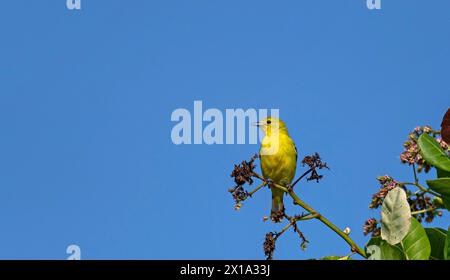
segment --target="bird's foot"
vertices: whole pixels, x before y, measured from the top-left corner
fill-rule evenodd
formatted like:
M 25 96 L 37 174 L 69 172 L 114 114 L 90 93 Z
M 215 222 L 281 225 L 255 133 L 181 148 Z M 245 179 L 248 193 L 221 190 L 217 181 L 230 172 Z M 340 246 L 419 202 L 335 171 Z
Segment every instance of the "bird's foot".
M 271 188 L 274 184 L 273 180 L 269 179 L 266 179 L 266 184 Z
M 293 186 L 291 184 L 287 184 L 286 187 L 286 189 L 289 191 L 287 192 L 292 192 L 293 190 Z

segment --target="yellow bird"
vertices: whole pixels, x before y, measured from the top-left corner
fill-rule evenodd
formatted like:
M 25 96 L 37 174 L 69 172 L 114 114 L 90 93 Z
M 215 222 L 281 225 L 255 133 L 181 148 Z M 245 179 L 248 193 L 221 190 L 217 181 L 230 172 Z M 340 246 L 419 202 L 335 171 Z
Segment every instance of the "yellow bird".
M 273 182 L 286 187 L 291 183 L 295 175 L 297 163 L 297 150 L 295 144 L 289 135 L 287 128 L 284 122 L 279 119 L 273 117 L 269 117 L 255 124 L 262 129 L 265 135 L 261 143 L 260 154 L 261 168 L 263 176 Z M 284 213 L 283 197 L 284 193 L 281 189 L 271 188 L 272 194 L 271 220 L 275 222 L 279 222 L 283 219 Z

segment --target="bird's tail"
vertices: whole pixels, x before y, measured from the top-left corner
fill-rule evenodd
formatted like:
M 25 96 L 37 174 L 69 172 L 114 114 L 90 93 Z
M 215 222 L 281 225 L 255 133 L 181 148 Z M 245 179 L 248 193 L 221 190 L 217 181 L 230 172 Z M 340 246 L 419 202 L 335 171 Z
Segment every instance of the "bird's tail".
M 284 217 L 285 213 L 285 207 L 284 209 L 283 198 L 284 193 L 281 189 L 272 188 L 272 201 L 271 216 L 270 216 L 272 221 L 276 223 L 281 222 Z

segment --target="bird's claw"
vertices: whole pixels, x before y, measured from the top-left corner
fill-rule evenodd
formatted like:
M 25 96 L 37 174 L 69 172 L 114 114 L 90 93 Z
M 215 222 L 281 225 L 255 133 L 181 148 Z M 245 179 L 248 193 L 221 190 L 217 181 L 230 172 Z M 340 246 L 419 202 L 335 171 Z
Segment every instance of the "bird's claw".
M 289 191 L 287 192 L 292 192 L 293 190 L 293 186 L 291 184 L 287 184 L 286 187 L 286 189 Z

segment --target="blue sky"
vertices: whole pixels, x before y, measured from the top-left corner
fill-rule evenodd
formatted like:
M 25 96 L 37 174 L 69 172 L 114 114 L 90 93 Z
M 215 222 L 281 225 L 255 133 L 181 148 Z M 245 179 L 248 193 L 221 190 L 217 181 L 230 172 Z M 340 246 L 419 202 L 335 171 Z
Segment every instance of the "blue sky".
M 149 0 L 82 0 L 82 11 L 67 11 L 64 0 L 7 0 L 0 5 L 0 129 L 0 259 L 65 259 L 67 245 L 79 244 L 83 259 L 263 259 L 262 244 L 266 232 L 280 229 L 280 225 L 262 222 L 270 207 L 269 191 L 259 193 L 237 213 L 227 189 L 233 184 L 230 175 L 233 164 L 247 158 L 258 150 L 258 145 L 173 145 L 169 134 L 174 124 L 169 117 L 176 108 L 192 109 L 194 100 L 202 100 L 204 108 L 278 108 L 302 156 L 318 151 L 331 167 L 320 184 L 304 183 L 298 189 L 302 198 L 342 228 L 351 227 L 353 238 L 362 246 L 368 239 L 361 234 L 365 219 L 379 214 L 368 209 L 371 196 L 377 189 L 376 176 L 388 173 L 400 180 L 411 179 L 410 168 L 399 164 L 401 145 L 408 132 L 417 125 L 429 124 L 437 128 L 450 100 L 449 66 L 450 62 L 450 2 L 446 0 L 422 1 L 383 1 L 381 11 L 368 11 L 363 0 L 245 1 Z M 317 221 L 301 223 L 301 228 L 311 243 L 305 252 L 300 251 L 298 238 L 290 231 L 279 241 L 275 257 L 279 259 L 301 259 L 348 254 L 348 245 Z M 447 213 L 436 225 L 446 227 L 450 220 Z M 286 203 L 291 213 L 294 209 L 288 199 Z

